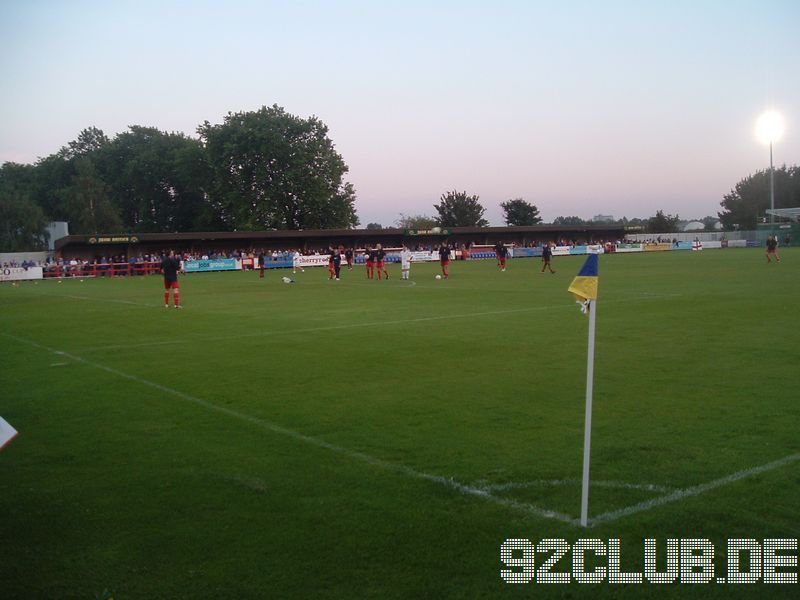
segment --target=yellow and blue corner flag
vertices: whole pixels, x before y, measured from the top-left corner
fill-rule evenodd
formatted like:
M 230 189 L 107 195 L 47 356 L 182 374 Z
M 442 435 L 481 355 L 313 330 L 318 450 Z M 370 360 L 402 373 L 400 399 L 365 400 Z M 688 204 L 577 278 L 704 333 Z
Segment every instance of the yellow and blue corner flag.
M 582 302 L 589 300 L 596 300 L 598 293 L 598 255 L 594 254 L 590 254 L 578 274 L 569 286 L 568 291 L 574 295 L 576 299 Z

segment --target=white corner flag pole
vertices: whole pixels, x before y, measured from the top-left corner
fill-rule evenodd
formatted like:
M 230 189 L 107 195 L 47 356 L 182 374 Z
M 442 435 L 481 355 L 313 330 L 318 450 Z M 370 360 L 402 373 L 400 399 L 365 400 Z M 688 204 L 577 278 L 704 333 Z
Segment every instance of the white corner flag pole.
M 586 527 L 588 522 L 589 477 L 590 469 L 590 461 L 592 406 L 595 339 L 596 306 L 597 300 L 588 300 L 589 321 L 587 364 L 586 397 L 584 443 L 582 487 L 581 508 L 581 516 L 580 520 L 581 526 Z

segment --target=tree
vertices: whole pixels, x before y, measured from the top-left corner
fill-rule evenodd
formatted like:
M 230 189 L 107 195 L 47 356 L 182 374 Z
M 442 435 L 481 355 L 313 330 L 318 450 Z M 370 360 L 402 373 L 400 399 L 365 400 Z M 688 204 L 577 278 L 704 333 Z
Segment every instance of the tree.
M 433 206 L 438 213 L 436 224 L 442 227 L 486 227 L 489 223 L 483 216 L 485 210 L 479 202 L 479 197 L 475 195 L 469 196 L 464 192 L 451 191 L 441 195 L 440 203 Z
M 68 160 L 77 157 L 83 157 L 88 156 L 98 151 L 110 142 L 103 131 L 93 126 L 85 129 L 80 132 L 77 139 L 69 143 L 59 151 L 58 156 Z
M 436 225 L 436 219 L 429 216 L 420 214 L 416 215 L 406 215 L 400 212 L 400 218 L 394 223 L 398 228 L 405 229 L 430 229 Z
M 770 172 L 766 170 L 753 174 L 738 182 L 732 191 L 725 195 L 720 205 L 724 208 L 718 215 L 725 229 L 755 229 L 758 220 L 766 215 L 766 211 L 770 206 Z M 774 176 L 775 208 L 784 208 L 800 206 L 800 166 L 793 166 L 789 167 L 785 166 L 775 169 Z
M 581 218 L 577 216 L 559 216 L 554 219 L 552 224 L 560 226 L 579 226 L 587 223 Z
M 0 251 L 8 252 L 41 250 L 46 247 L 46 219 L 42 210 L 30 196 L 29 192 L 34 170 L 32 166 L 5 162 L 0 169 Z
M 212 201 L 225 227 L 232 230 L 349 228 L 357 225 L 354 187 L 342 179 L 349 169 L 328 136 L 328 127 L 315 117 L 301 119 L 275 105 L 252 112 L 228 113 L 222 124 L 212 125 L 207 121 L 198 128 L 213 174 Z
M 119 232 L 123 227 L 118 208 L 110 201 L 108 187 L 98 174 L 94 164 L 89 158 L 81 156 L 75 159 L 75 173 L 69 186 L 57 192 L 64 205 L 63 207 L 67 215 L 71 231 L 76 234 L 86 233 Z
M 542 222 L 538 209 L 536 206 L 525 201 L 521 198 L 517 198 L 500 204 L 504 212 L 504 219 L 507 225 L 512 226 L 530 226 L 538 224 Z
M 379 223 L 371 222 L 366 225 L 366 229 L 369 230 L 382 230 L 383 226 Z
M 662 210 L 658 210 L 655 216 L 648 218 L 646 228 L 648 233 L 668 233 L 677 232 L 680 219 L 678 215 L 665 215 Z
M 167 133 L 151 127 L 131 126 L 128 131 L 121 133 L 94 156 L 98 171 L 108 188 L 108 193 L 118 207 L 125 229 L 136 232 L 164 232 L 210 230 L 222 228 L 222 221 L 218 216 L 208 193 L 211 183 L 211 172 L 200 141 L 178 133 Z

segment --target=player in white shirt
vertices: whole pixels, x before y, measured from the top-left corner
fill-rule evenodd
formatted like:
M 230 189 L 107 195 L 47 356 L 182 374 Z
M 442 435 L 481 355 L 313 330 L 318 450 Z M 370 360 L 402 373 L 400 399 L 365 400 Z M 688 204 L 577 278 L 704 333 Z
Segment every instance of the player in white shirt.
M 300 261 L 301 255 L 299 251 L 295 250 L 293 254 L 292 262 L 293 266 L 293 273 L 297 272 L 298 267 L 300 268 L 302 272 L 304 272 L 304 268 L 300 267 Z
M 401 280 L 409 280 L 411 262 L 414 259 L 412 254 L 407 247 L 404 246 L 402 250 L 400 255 L 401 261 Z

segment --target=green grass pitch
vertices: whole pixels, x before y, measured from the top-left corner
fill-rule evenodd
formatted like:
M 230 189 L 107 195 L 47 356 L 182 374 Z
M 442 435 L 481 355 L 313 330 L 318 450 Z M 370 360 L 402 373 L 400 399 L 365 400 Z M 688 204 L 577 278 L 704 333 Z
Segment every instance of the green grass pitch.
M 181 277 L 182 311 L 164 309 L 160 277 L 0 285 L 0 345 L 3 379 L 0 414 L 21 432 L 0 454 L 0 596 L 5 598 L 572 597 L 669 597 L 794 596 L 797 585 L 508 585 L 501 578 L 500 546 L 506 538 L 621 539 L 624 570 L 642 571 L 642 539 L 693 538 L 710 538 L 717 548 L 716 567 L 724 572 L 727 538 L 800 538 L 799 334 L 800 250 L 784 249 L 781 264 L 767 264 L 762 249 L 601 256 L 589 527 L 578 527 L 588 322 L 566 290 L 585 257 L 554 257 L 555 275 L 540 274 L 538 259 L 517 259 L 501 274 L 492 261 L 453 262 L 448 281 L 436 281 L 436 264 L 414 264 L 409 283 L 392 264 L 390 281 L 366 281 L 361 266 L 330 283 L 325 269 L 305 269 L 290 286 L 279 281 L 288 272 L 195 274 Z

